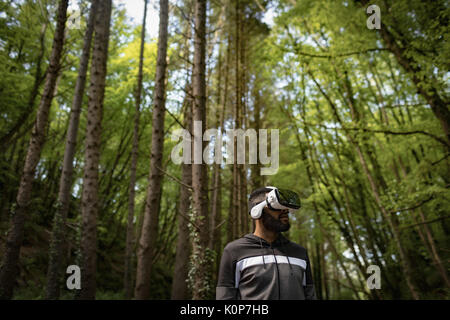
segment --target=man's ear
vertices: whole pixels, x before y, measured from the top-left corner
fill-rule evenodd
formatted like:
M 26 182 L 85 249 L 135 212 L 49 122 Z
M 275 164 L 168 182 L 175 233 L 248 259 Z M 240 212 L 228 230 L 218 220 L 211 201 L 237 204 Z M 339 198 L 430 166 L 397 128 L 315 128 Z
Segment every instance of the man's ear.
M 264 208 L 266 204 L 265 201 L 262 201 L 262 202 L 255 206 L 251 209 L 250 214 L 253 219 L 259 219 L 262 215 Z

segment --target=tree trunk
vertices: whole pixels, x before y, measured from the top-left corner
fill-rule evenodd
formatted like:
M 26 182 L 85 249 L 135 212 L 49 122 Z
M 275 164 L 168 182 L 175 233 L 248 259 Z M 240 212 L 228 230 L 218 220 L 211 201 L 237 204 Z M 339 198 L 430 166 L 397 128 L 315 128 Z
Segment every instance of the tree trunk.
M 166 63 L 167 51 L 168 27 L 168 0 L 160 0 L 160 19 L 158 43 L 157 62 L 155 79 L 155 83 L 152 136 L 151 157 L 150 169 L 145 208 L 143 225 L 138 249 L 137 262 L 137 269 L 135 293 L 135 299 L 147 299 L 150 294 L 150 281 L 152 265 L 152 260 L 155 248 L 157 236 L 162 185 L 162 161 L 164 141 L 165 94 L 165 84 L 167 61 Z
M 229 185 L 233 186 L 229 189 L 229 204 L 228 208 L 227 231 L 227 243 L 232 241 L 236 239 L 235 234 L 235 227 L 236 223 L 234 213 L 234 204 L 233 204 L 235 192 L 233 185 L 233 171 L 231 167 L 230 174 L 231 172 L 229 183 Z
M 213 167 L 212 191 L 211 208 L 210 225 L 209 248 L 215 252 L 214 270 L 213 277 L 214 282 L 216 282 L 216 276 L 220 262 L 220 254 L 222 246 L 221 240 L 222 212 L 222 170 L 221 165 L 214 162 Z M 217 95 L 216 118 L 216 123 L 215 127 L 219 130 L 221 135 L 224 136 L 224 125 L 223 127 L 225 111 L 224 98 L 222 98 L 222 54 L 221 49 L 219 46 L 218 69 Z
M 144 11 L 141 34 L 140 54 L 139 61 L 139 66 L 136 91 L 135 96 L 135 113 L 134 120 L 133 141 L 130 174 L 129 197 L 127 227 L 125 259 L 124 284 L 125 295 L 127 299 L 131 299 L 133 291 L 132 276 L 132 271 L 133 267 L 132 260 L 134 236 L 135 200 L 136 171 L 137 167 L 139 140 L 139 128 L 140 110 L 142 90 L 143 67 L 145 40 L 146 19 L 147 13 L 147 6 L 148 0 L 144 0 Z
M 212 181 L 211 185 L 212 187 L 211 208 L 210 223 L 209 221 L 210 226 L 209 231 L 210 229 L 209 243 L 208 247 L 213 251 L 218 238 L 218 232 L 219 230 L 215 227 L 220 223 L 221 215 L 221 166 L 214 161 L 213 166 Z M 218 67 L 217 74 L 218 72 L 217 95 L 216 118 L 215 129 L 216 127 L 219 131 L 219 127 L 222 128 L 224 108 L 222 105 L 221 112 L 219 112 L 221 105 L 222 101 L 221 96 L 222 90 L 221 92 L 222 58 L 220 49 L 219 47 Z
M 67 14 L 68 0 L 60 0 L 57 12 L 57 24 L 53 41 L 53 45 L 46 80 L 37 115 L 30 141 L 16 201 L 16 208 L 12 220 L 11 228 L 8 234 L 5 251 L 0 272 L 0 299 L 11 299 L 15 282 L 18 275 L 18 264 L 22 242 L 24 235 L 24 228 L 26 216 L 28 212 L 31 200 L 32 186 L 35 170 L 40 158 L 40 154 L 45 141 L 46 131 L 51 103 L 54 95 L 54 91 L 58 74 L 60 70 L 60 62 L 63 48 L 65 24 L 67 19 Z
M 245 130 L 247 126 L 246 107 L 246 89 L 247 85 L 246 76 L 246 46 L 248 39 L 245 33 L 245 15 L 241 14 L 246 10 L 244 2 L 243 8 L 240 8 L 239 13 L 239 23 L 240 31 L 239 42 L 240 40 L 239 48 L 240 52 L 239 56 L 240 62 L 240 83 L 237 85 L 240 86 L 240 110 L 239 114 L 240 120 L 240 127 Z M 241 235 L 246 235 L 249 231 L 249 218 L 247 200 L 247 167 L 244 160 L 244 164 L 240 164 L 239 177 L 240 213 L 241 225 Z M 245 139 L 244 141 L 244 149 L 245 147 Z
M 184 300 L 189 298 L 188 286 L 186 280 L 188 277 L 188 266 L 191 249 L 189 238 L 189 227 L 188 229 L 190 206 L 191 208 L 191 190 L 185 186 L 192 186 L 192 165 L 183 163 L 182 166 L 182 179 L 183 185 L 180 185 L 180 196 L 178 212 L 178 234 L 177 238 L 175 262 L 174 269 L 171 296 L 171 300 Z M 192 90 L 188 88 L 185 100 L 185 127 L 190 132 L 192 132 L 192 100 L 190 96 L 192 94 Z
M 227 242 L 231 242 L 235 239 L 234 230 L 235 226 L 234 213 L 234 206 L 233 201 L 235 192 L 235 188 L 229 188 L 230 192 L 229 196 L 229 200 L 227 226 L 226 228 L 227 232 Z M 225 77 L 223 107 L 225 109 L 227 105 L 228 101 L 229 75 L 230 68 L 231 62 L 230 63 L 231 56 L 231 37 L 229 33 L 227 41 L 227 52 L 225 72 Z M 233 167 L 231 167 L 230 184 L 233 185 L 234 178 L 233 173 Z M 222 128 L 222 132 L 224 132 L 224 128 Z
M 261 147 L 259 144 L 259 129 L 261 129 L 261 96 L 257 84 L 255 83 L 253 91 L 254 106 L 253 111 L 254 122 L 250 126 L 255 129 L 257 134 L 256 136 L 258 140 L 258 151 Z M 263 186 L 263 180 L 260 174 L 261 164 L 258 163 L 250 165 L 251 169 L 251 182 L 250 180 L 251 189 L 254 190 Z
M 193 269 L 192 290 L 194 300 L 196 300 L 208 298 L 211 288 L 210 278 L 211 274 L 210 265 L 211 262 L 208 256 L 208 238 L 209 234 L 208 217 L 208 189 L 206 164 L 202 160 L 200 164 L 194 162 L 192 169 L 193 195 L 193 212 L 192 219 L 197 228 L 197 233 L 191 238 L 193 251 L 191 256 Z M 206 117 L 206 90 L 205 71 L 206 67 L 205 63 L 206 41 L 206 14 L 207 0 L 196 0 L 195 5 L 194 63 L 193 76 L 193 94 L 194 98 L 193 115 L 193 120 L 201 122 L 202 126 L 201 131 L 194 129 L 194 145 L 196 144 L 204 149 L 205 145 L 202 138 L 205 129 Z M 196 148 L 194 148 L 194 159 L 196 151 Z
M 323 300 L 322 281 L 322 271 L 320 253 L 320 243 L 316 241 L 315 246 L 315 252 L 313 260 L 315 262 L 314 265 L 314 271 L 315 277 L 314 275 L 315 290 L 317 297 L 319 300 Z
M 76 149 L 77 137 L 81 109 L 85 87 L 87 70 L 89 62 L 91 45 L 98 0 L 92 2 L 84 39 L 82 54 L 80 61 L 80 66 L 75 89 L 67 134 L 65 151 L 62 172 L 60 179 L 59 190 L 56 210 L 53 225 L 53 232 L 50 246 L 49 259 L 49 263 L 47 275 L 47 286 L 46 299 L 59 299 L 62 273 L 62 268 L 64 264 L 65 230 L 65 224 L 69 208 L 71 192 L 73 169 L 73 161 Z
M 81 289 L 77 298 L 82 299 L 95 299 L 96 287 L 96 277 L 97 259 L 96 255 L 97 245 L 98 186 L 99 186 L 98 179 L 101 139 L 101 126 L 107 69 L 108 47 L 112 5 L 111 0 L 99 1 L 98 12 L 96 16 L 94 29 L 95 35 L 92 59 L 88 106 L 85 148 L 85 164 L 83 180 L 82 207 L 81 257 Z
M 328 277 L 328 273 L 325 256 L 326 252 L 325 251 L 325 242 L 322 242 L 320 245 L 320 250 L 321 254 L 320 254 L 322 270 L 323 276 L 322 276 L 324 292 L 325 294 L 325 300 L 329 300 L 329 292 Z

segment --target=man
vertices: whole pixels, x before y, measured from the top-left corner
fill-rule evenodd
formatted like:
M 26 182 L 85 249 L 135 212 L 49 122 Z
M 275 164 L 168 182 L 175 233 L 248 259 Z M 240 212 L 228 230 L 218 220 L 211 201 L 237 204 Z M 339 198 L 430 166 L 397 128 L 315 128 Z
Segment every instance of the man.
M 255 228 L 253 234 L 249 234 L 228 244 L 224 249 L 221 260 L 215 299 L 222 300 L 250 299 L 255 300 L 276 299 L 309 300 L 316 299 L 313 284 L 309 259 L 305 248 L 286 239 L 281 233 L 290 229 L 288 210 L 300 208 L 300 204 L 297 193 L 287 190 L 283 190 L 272 187 L 265 187 L 253 191 L 249 198 L 250 213 L 255 222 Z

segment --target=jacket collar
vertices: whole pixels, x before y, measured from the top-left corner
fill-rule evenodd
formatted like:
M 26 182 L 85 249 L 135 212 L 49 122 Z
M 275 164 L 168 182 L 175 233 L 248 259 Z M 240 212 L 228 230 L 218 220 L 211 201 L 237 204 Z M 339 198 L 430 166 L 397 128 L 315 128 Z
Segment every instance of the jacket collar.
M 261 243 L 265 246 L 270 246 L 271 244 L 264 239 L 257 236 L 251 233 L 244 236 L 246 238 L 253 242 L 260 244 Z M 279 233 L 277 238 L 276 239 L 272 244 L 272 247 L 277 247 L 282 246 L 288 243 L 290 241 L 280 233 Z

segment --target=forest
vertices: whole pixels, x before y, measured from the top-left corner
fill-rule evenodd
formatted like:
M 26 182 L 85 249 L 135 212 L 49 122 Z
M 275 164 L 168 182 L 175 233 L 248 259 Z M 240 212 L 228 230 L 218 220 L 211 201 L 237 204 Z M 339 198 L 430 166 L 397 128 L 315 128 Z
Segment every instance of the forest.
M 446 300 L 450 298 L 449 264 L 450 260 L 450 85 L 450 5 L 448 1 L 386 0 L 75 0 L 0 0 L 0 299 L 172 299 L 197 300 L 214 299 L 221 253 L 226 244 L 254 231 L 248 208 L 248 195 L 257 188 L 271 186 L 293 190 L 301 197 L 301 207 L 291 218 L 291 228 L 283 235 L 307 249 L 318 300 Z M 180 153 L 181 131 L 188 134 L 188 146 L 194 141 L 193 151 L 203 151 L 203 161 L 173 161 Z M 380 277 L 379 288 L 370 288 L 367 281 L 375 265 Z M 249 134 L 243 145 L 227 133 L 239 129 Z M 210 128 L 223 138 L 204 139 Z M 207 161 L 223 149 L 223 161 Z M 70 279 L 79 270 L 81 286 Z M 138 17 L 131 17 L 129 7 L 137 7 Z M 261 149 L 269 156 L 270 163 L 261 159 Z M 238 152 L 228 152 L 226 141 Z M 240 162 L 237 153 L 247 150 Z M 182 149 L 183 160 L 191 156 Z M 250 160 L 258 149 L 257 161 Z

